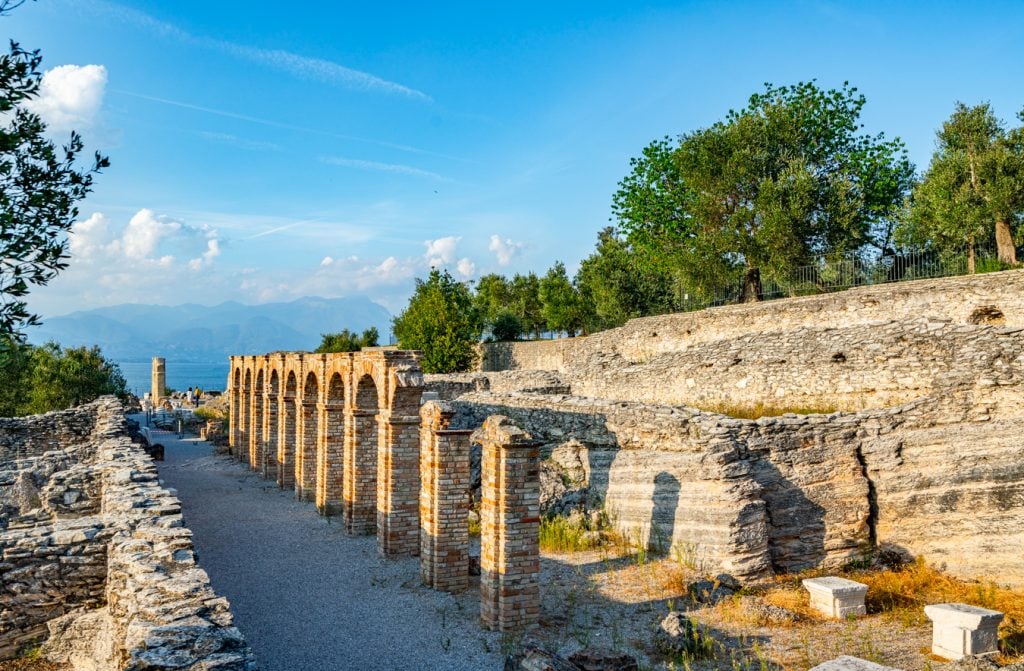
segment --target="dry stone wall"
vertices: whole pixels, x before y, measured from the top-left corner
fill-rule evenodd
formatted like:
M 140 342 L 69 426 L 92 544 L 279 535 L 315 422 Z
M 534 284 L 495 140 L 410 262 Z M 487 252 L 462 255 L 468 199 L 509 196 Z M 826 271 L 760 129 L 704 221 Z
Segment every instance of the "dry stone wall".
M 95 413 L 90 406 L 81 406 L 76 408 L 20 418 L 0 418 L 0 464 L 21 458 L 41 455 L 46 452 L 74 444 L 89 436 L 94 431 Z
M 658 354 L 685 350 L 694 345 L 756 333 L 791 331 L 800 328 L 838 328 L 904 319 L 913 316 L 927 316 L 960 324 L 988 324 L 998 326 L 1024 326 L 1024 269 L 997 273 L 869 286 L 850 289 L 842 292 L 746 305 L 732 305 L 694 312 L 633 319 L 622 327 L 586 337 L 548 341 L 486 344 L 482 346 L 481 369 L 487 371 L 522 369 L 565 371 L 584 365 L 592 354 L 614 352 L 630 362 L 643 362 Z
M 747 579 L 816 566 L 837 566 L 879 546 L 930 559 L 965 577 L 987 576 L 1011 584 L 1024 585 L 1024 527 L 1024 462 L 1010 445 L 1024 433 L 1024 424 L 1013 408 L 1023 401 L 1015 388 L 994 385 L 956 389 L 894 408 L 825 415 L 791 415 L 747 421 L 689 409 L 563 395 L 475 392 L 455 400 L 451 428 L 478 426 L 488 415 L 503 414 L 543 443 L 541 454 L 568 469 L 583 469 L 594 504 L 603 503 L 622 528 L 662 547 L 676 546 L 709 571 L 721 569 Z
M 591 355 L 585 365 L 563 374 L 575 394 L 613 399 L 708 408 L 778 405 L 815 411 L 848 410 L 894 406 L 984 377 L 1013 386 L 1024 381 L 1024 328 L 965 325 L 928 317 L 841 328 L 802 327 L 792 331 L 757 333 L 702 344 L 683 351 L 658 354 L 643 363 L 632 363 L 615 353 Z
M 127 437 L 125 421 L 118 400 L 108 397 L 75 410 L 4 422 L 6 428 L 21 436 L 27 446 L 15 446 L 16 451 L 41 453 L 0 463 L 0 658 L 13 655 L 23 644 L 50 636 L 43 649 L 50 659 L 81 669 L 154 669 L 209 668 L 252 671 L 256 668 L 250 649 L 232 625 L 227 601 L 214 593 L 204 571 L 196 566 L 190 531 L 184 527 L 178 498 L 161 486 L 151 459 Z M 92 428 L 61 434 L 62 445 L 46 452 L 47 439 L 32 433 L 68 426 L 68 417 L 76 417 L 76 426 Z M 7 434 L 9 445 L 18 443 Z

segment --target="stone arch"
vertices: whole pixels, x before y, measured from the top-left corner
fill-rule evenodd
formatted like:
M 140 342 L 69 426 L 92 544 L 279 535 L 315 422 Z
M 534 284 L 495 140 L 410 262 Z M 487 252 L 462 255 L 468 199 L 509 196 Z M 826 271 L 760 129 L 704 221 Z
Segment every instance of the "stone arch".
M 297 390 L 297 377 L 295 371 L 288 370 L 285 377 L 285 382 L 280 401 L 281 408 L 279 440 L 278 447 L 278 485 L 283 489 L 293 489 L 295 485 L 295 474 L 296 446 L 298 442 L 298 428 L 299 402 Z
M 249 450 L 249 465 L 254 470 L 261 470 L 261 466 L 265 449 L 263 428 L 264 410 L 264 370 L 260 366 L 255 371 L 255 384 L 253 388 L 252 397 L 251 436 Z
M 326 515 L 336 515 L 342 511 L 343 471 L 346 421 L 345 404 L 345 379 L 340 371 L 330 372 L 326 385 L 321 422 L 321 431 L 323 438 L 319 446 L 317 464 L 317 508 L 320 513 Z
M 378 417 L 380 406 L 380 391 L 371 371 L 362 365 L 354 384 L 354 395 L 352 407 L 350 435 L 344 461 L 344 500 L 343 509 L 346 531 L 351 534 L 365 535 L 374 533 L 376 529 L 377 463 L 379 438 Z
M 318 401 L 320 387 L 318 378 L 314 370 L 306 373 L 302 388 L 301 411 L 301 444 L 297 446 L 296 455 L 296 488 L 297 496 L 303 500 L 314 500 L 316 492 L 316 467 L 317 449 L 320 434 Z
M 265 396 L 263 400 L 264 404 L 264 441 L 263 458 L 261 462 L 261 473 L 264 478 L 277 480 L 277 453 L 279 441 L 280 379 L 279 371 L 275 368 L 270 368 L 268 375 L 268 382 Z

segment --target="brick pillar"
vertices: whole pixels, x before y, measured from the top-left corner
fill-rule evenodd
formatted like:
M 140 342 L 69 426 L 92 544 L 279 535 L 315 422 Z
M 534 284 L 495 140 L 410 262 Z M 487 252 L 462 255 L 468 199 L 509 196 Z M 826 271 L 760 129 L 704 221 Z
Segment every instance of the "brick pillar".
M 344 490 L 343 513 L 344 523 L 347 533 L 355 535 L 368 535 L 374 533 L 376 524 L 377 456 L 379 437 L 377 414 L 375 410 L 348 409 L 345 419 Z
M 239 421 L 237 433 L 236 449 L 233 454 L 238 461 L 243 461 L 247 459 L 249 447 L 251 394 L 249 389 L 243 385 L 239 397 Z
M 239 430 L 241 421 L 240 414 L 240 404 L 241 392 L 240 387 L 233 384 L 229 387 L 230 392 L 229 403 L 229 453 L 236 456 L 240 440 Z
M 280 427 L 278 435 L 277 456 L 278 465 L 277 482 L 281 489 L 295 489 L 295 457 L 296 447 L 299 441 L 297 415 L 297 404 L 294 397 L 281 394 L 279 415 Z
M 317 485 L 316 506 L 321 515 L 331 516 L 341 514 L 343 506 L 342 490 L 343 484 L 344 440 L 345 433 L 344 406 L 340 403 L 329 403 L 321 406 L 320 423 L 322 439 L 318 448 L 316 481 Z
M 420 481 L 419 444 L 419 416 L 405 416 L 382 411 L 379 417 L 379 431 L 380 439 L 377 458 L 377 488 L 376 497 L 378 550 L 385 556 L 413 556 L 419 554 L 419 503 Z
M 420 568 L 423 582 L 435 589 L 450 592 L 460 592 L 468 587 L 468 535 L 467 508 L 470 479 L 470 430 L 449 430 L 448 426 L 453 414 L 452 406 L 434 400 L 421 407 L 420 448 Z
M 261 470 L 260 463 L 262 459 L 263 443 L 262 437 L 263 419 L 263 400 L 261 391 L 255 390 L 250 395 L 250 427 L 248 453 L 248 462 L 251 469 L 257 471 Z
M 317 447 L 319 440 L 318 403 L 311 401 L 300 401 L 301 421 L 300 441 L 296 446 L 295 489 L 297 498 L 306 501 L 314 501 L 316 492 L 316 463 Z
M 279 394 L 268 392 L 265 397 L 263 414 L 264 418 L 263 433 L 264 439 L 262 453 L 261 474 L 265 478 L 277 481 L 278 473 L 277 451 L 279 442 L 278 434 L 279 430 Z
M 488 629 L 503 631 L 522 629 L 536 623 L 540 612 L 539 575 L 539 450 L 537 442 L 503 416 L 490 416 L 473 435 L 472 440 L 482 445 L 481 536 L 481 624 Z

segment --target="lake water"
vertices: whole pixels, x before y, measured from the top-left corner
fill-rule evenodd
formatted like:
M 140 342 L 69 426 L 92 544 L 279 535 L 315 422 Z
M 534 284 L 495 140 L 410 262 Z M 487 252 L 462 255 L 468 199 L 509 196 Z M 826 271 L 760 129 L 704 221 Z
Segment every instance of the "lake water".
M 178 391 L 183 391 L 190 387 L 199 387 L 204 390 L 224 391 L 229 370 L 228 361 L 212 363 L 177 362 L 170 358 L 166 360 L 166 385 Z M 140 396 L 151 389 L 151 362 L 129 362 L 117 361 L 118 365 L 127 382 L 128 390 Z

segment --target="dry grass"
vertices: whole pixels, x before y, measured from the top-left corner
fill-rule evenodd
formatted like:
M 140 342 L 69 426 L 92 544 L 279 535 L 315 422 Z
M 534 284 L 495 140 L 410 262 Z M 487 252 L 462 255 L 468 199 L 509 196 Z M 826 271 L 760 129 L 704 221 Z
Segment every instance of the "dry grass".
M 709 412 L 720 414 L 739 419 L 758 419 L 764 417 L 775 417 L 791 413 L 800 415 L 821 414 L 829 414 L 845 409 L 831 404 L 822 404 L 796 405 L 776 404 L 760 402 L 753 404 L 741 404 L 724 402 L 717 404 L 703 407 L 699 409 Z
M 878 614 L 884 619 L 909 627 L 927 625 L 928 621 L 923 610 L 925 605 L 952 602 L 964 603 L 1003 612 L 1004 619 L 1000 629 L 1000 646 L 1002 653 L 998 661 L 1004 664 L 1024 660 L 1024 591 L 1004 588 L 991 581 L 968 582 L 946 575 L 921 559 L 896 569 L 858 569 L 835 572 L 814 571 L 792 576 L 782 576 L 770 582 L 744 591 L 760 596 L 767 603 L 787 609 L 799 615 L 802 620 L 789 626 L 800 626 L 820 621 L 824 618 L 809 607 L 808 595 L 799 582 L 804 578 L 828 574 L 842 576 L 868 585 L 866 604 L 869 615 Z M 727 601 L 716 607 L 724 617 L 748 624 L 753 624 L 735 601 Z

